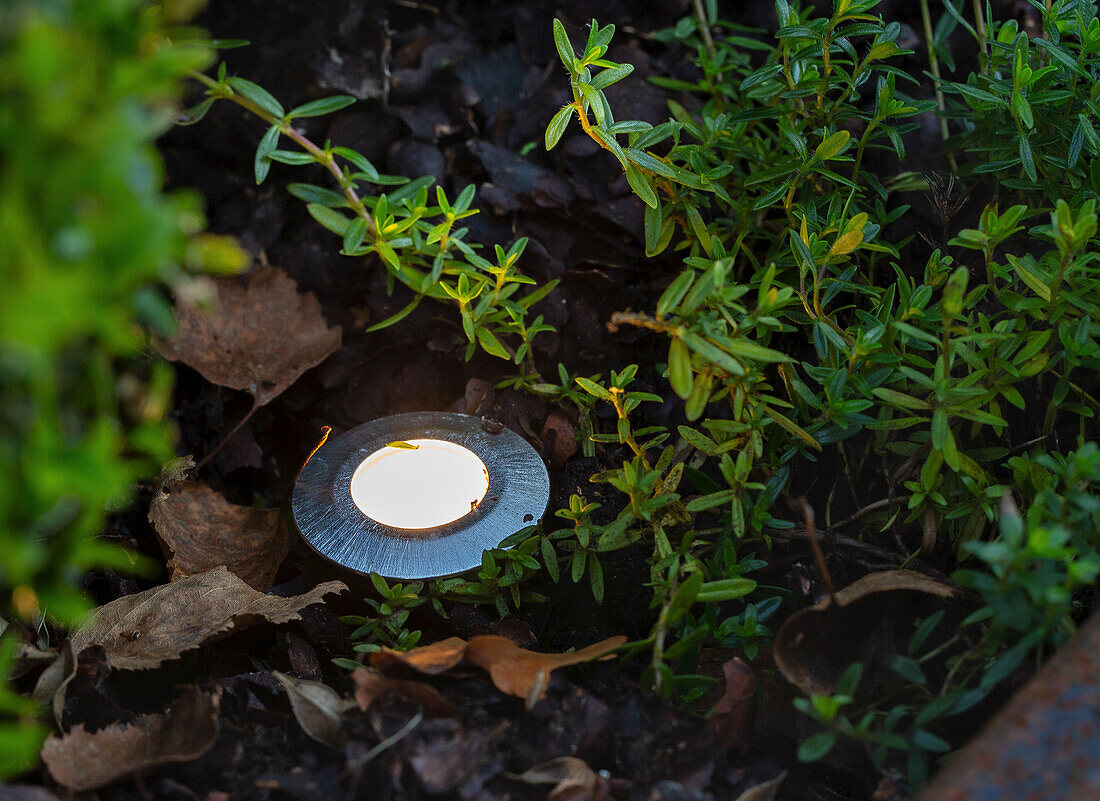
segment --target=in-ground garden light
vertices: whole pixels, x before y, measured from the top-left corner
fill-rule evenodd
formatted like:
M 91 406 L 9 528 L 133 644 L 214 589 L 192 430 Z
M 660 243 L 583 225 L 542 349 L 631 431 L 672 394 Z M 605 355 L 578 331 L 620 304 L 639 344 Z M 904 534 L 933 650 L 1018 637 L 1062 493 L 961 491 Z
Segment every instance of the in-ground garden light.
M 480 565 L 483 550 L 493 548 L 513 533 L 540 520 L 549 500 L 549 476 L 540 455 L 521 437 L 505 427 L 485 425 L 480 418 L 455 413 L 417 412 L 381 418 L 359 426 L 325 442 L 305 464 L 294 486 L 291 502 L 292 518 L 303 539 L 324 558 L 360 574 L 377 573 L 384 577 L 403 580 L 437 578 L 464 572 Z

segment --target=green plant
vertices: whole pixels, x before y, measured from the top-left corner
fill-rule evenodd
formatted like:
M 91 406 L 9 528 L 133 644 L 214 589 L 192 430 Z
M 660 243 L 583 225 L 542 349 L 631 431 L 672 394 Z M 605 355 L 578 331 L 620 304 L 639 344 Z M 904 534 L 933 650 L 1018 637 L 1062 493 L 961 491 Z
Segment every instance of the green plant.
M 377 255 L 388 271 L 390 292 L 397 280 L 413 291 L 413 298 L 398 313 L 366 329 L 373 332 L 395 324 L 410 314 L 425 297 L 456 304 L 467 341 L 467 360 L 479 349 L 521 367 L 517 382 L 521 387 L 542 380 L 534 363 L 533 338 L 552 329 L 539 314 L 529 320 L 529 310 L 555 287 L 555 280 L 521 296 L 521 289 L 536 282 L 518 272 L 517 265 L 526 245 L 526 238 L 517 239 L 507 250 L 495 245 L 492 261 L 476 253 L 482 246 L 465 241 L 468 230 L 459 223 L 478 211 L 470 208 L 475 190 L 470 184 L 451 201 L 441 186 L 430 194 L 431 176 L 414 179 L 381 174 L 362 154 L 344 146 L 318 146 L 294 128 L 294 120 L 333 113 L 355 102 L 355 98 L 339 95 L 312 101 L 287 111 L 267 90 L 243 78 L 228 75 L 225 62 L 218 66 L 216 79 L 194 70 L 191 75 L 206 87 L 206 98 L 185 115 L 186 124 L 198 123 L 218 99 L 226 99 L 248 110 L 268 126 L 259 142 L 253 163 L 257 185 L 266 179 L 273 161 L 295 166 L 320 165 L 336 183 L 336 190 L 310 183 L 290 183 L 288 191 L 306 203 L 309 213 L 324 227 L 342 239 L 342 254 L 349 256 Z M 398 187 L 376 195 L 364 194 L 372 187 Z M 279 149 L 284 138 L 298 150 Z
M 0 246 L 0 383 L 5 388 L 0 398 L 0 615 L 11 620 L 9 636 L 28 623 L 33 631 L 44 617 L 62 624 L 73 625 L 90 609 L 79 583 L 88 568 L 105 566 L 136 573 L 157 569 L 150 561 L 98 538 L 108 514 L 128 505 L 136 480 L 153 476 L 173 453 L 173 429 L 165 420 L 172 384 L 170 367 L 143 357 L 146 330 L 168 333 L 173 325 L 172 307 L 158 286 L 184 282 L 184 267 L 238 269 L 242 254 L 230 241 L 198 234 L 204 223 L 194 196 L 162 193 L 162 168 L 153 141 L 168 126 L 187 71 L 209 63 L 209 51 L 202 46 L 173 44 L 166 31 L 175 23 L 168 8 L 151 9 L 135 1 L 84 0 L 62 4 L 8 3 L 0 12 Z M 0 684 L 0 778 L 33 765 L 44 729 L 37 722 L 35 706 Z M 0 677 L 7 676 L 15 638 L 0 641 Z
M 929 773 L 931 756 L 949 751 L 955 744 L 945 723 L 981 701 L 1030 657 L 1038 661 L 1074 631 L 1075 593 L 1093 585 L 1100 573 L 1100 504 L 1094 487 L 1100 479 L 1100 449 L 1091 442 L 1064 457 L 1044 454 L 1032 459 L 1016 456 L 1012 461 L 1018 476 L 1017 485 L 1034 494 L 1026 515 L 1021 516 L 1009 494 L 1001 497 L 998 537 L 990 542 L 968 542 L 967 547 L 987 568 L 957 570 L 953 579 L 979 593 L 984 602 L 949 635 L 942 630 L 943 609 L 917 622 L 905 653 L 895 655 L 889 665 L 894 675 L 869 698 L 858 698 L 860 664 L 850 665 L 833 695 L 796 699 L 795 706 L 824 727 L 801 744 L 798 756 L 808 762 L 824 757 L 840 736 L 866 743 L 877 766 L 884 765 L 891 750 L 905 753 L 911 785 L 920 786 Z
M 1039 526 L 1027 536 L 1002 512 L 1000 538 L 990 542 L 1000 501 L 1011 488 L 1029 499 L 1036 488 L 1021 484 L 1021 450 L 1032 449 L 1039 460 L 1055 435 L 1084 438 L 1097 411 L 1095 326 L 1100 308 L 1093 267 L 1098 250 L 1095 207 L 1084 174 L 1095 110 L 1089 44 L 1097 13 L 1091 4 L 1052 3 L 1044 11 L 1049 42 L 1016 37 L 1016 84 L 1004 77 L 1004 26 L 986 14 L 974 23 L 991 41 L 977 83 L 999 82 L 998 96 L 1022 108 L 1007 87 L 1033 86 L 1032 106 L 1046 105 L 1050 130 L 1032 143 L 1047 161 L 1048 176 L 1024 166 L 1023 178 L 1003 184 L 1024 202 L 1005 208 L 990 202 L 974 229 L 958 227 L 954 181 L 928 180 L 929 200 L 943 224 L 925 264 L 914 264 L 892 227 L 908 209 L 894 198 L 926 182 L 906 171 L 886 178 L 864 167 L 867 152 L 888 149 L 905 165 L 906 119 L 934 106 L 902 96 L 896 86 L 909 77 L 891 65 L 899 27 L 874 15 L 877 3 L 836 1 L 829 16 L 779 0 L 777 41 L 770 45 L 713 16 L 687 18 L 661 37 L 695 48 L 699 81 L 653 79 L 665 88 L 694 94 L 697 113 L 670 99 L 671 120 L 661 125 L 616 121 L 604 90 L 633 68 L 606 58 L 614 28 L 593 23 L 579 55 L 560 21 L 554 26 L 557 48 L 570 80 L 572 98 L 547 127 L 546 146 L 553 149 L 572 119 L 621 165 L 635 194 L 646 204 L 645 246 L 651 257 L 671 250 L 683 262 L 651 312 L 619 312 L 611 322 L 645 327 L 668 339 L 668 364 L 659 366 L 693 426 L 679 426 L 679 439 L 642 427 L 665 451 L 652 460 L 619 399 L 624 385 L 577 380 L 592 396 L 615 405 L 618 431 L 593 437 L 627 456 L 622 468 L 597 476 L 624 492 L 624 508 L 613 525 L 616 540 L 652 542 L 657 625 L 647 641 L 655 684 L 693 686 L 691 663 L 669 658 L 723 633 L 718 618 L 705 603 L 689 617 L 693 587 L 742 576 L 737 558 L 716 566 L 712 554 L 769 542 L 795 525 L 772 508 L 787 495 L 791 477 L 826 458 L 840 469 L 820 494 L 829 533 L 851 528 L 886 541 L 901 565 L 947 542 L 947 569 L 977 555 L 986 569 L 958 574 L 987 597 L 987 605 L 946 650 L 911 654 L 895 664 L 902 692 L 920 694 L 895 711 L 879 699 L 852 716 L 857 672 L 835 698 L 806 700 L 800 706 L 830 728 L 804 748 L 806 757 L 823 754 L 838 734 L 867 741 L 881 763 L 890 749 L 906 752 L 913 786 L 924 780 L 928 755 L 950 747 L 933 724 L 972 705 L 1025 656 L 1069 631 L 1072 600 L 1093 574 L 1094 531 L 1084 540 Z M 1009 168 L 993 151 L 1009 141 L 988 104 L 961 114 L 977 142 L 974 173 Z M 572 545 L 574 570 L 591 564 L 591 529 L 580 498 L 567 514 L 577 530 L 559 535 Z M 953 669 L 934 705 L 912 667 L 918 659 L 949 658 Z M 1017 619 L 1031 634 L 1005 629 L 1008 605 L 1030 608 Z M 1074 67 L 1052 43 L 1054 30 L 1083 44 L 1063 44 L 1078 62 Z M 1067 192 L 1052 176 L 1063 168 L 1074 175 Z M 1049 213 L 1049 223 L 1024 227 L 1028 217 Z M 905 540 L 914 522 L 921 526 L 917 546 Z M 754 600 L 734 620 L 748 620 Z
M 950 139 L 953 152 L 977 155 L 968 168 L 975 174 L 994 174 L 1002 185 L 1026 196 L 1064 196 L 1076 202 L 1100 195 L 1100 171 L 1095 158 L 1100 152 L 1100 140 L 1095 129 L 1100 115 L 1097 87 L 1100 79 L 1100 25 L 1094 5 L 1073 0 L 1031 1 L 1040 16 L 1043 36 L 1033 36 L 1019 28 L 1017 21 L 976 18 L 972 25 L 950 0 L 946 0 L 938 39 L 944 40 L 958 24 L 980 43 L 984 55 L 980 69 L 960 81 L 941 81 L 942 92 L 957 98 L 946 114 L 961 125 L 963 133 Z
M 375 614 L 371 617 L 356 615 L 340 617 L 341 622 L 356 627 L 350 637 L 357 641 L 353 649 L 360 653 L 372 653 L 386 647 L 404 650 L 414 647 L 420 640 L 421 634 L 420 630 L 409 630 L 406 626 L 411 611 L 422 605 L 426 599 L 419 596 L 423 586 L 423 582 L 396 583 L 391 587 L 386 580 L 373 572 L 370 577 L 379 599 L 367 598 L 363 601 Z M 334 660 L 339 666 L 355 669 L 361 666 L 357 661 L 342 658 Z

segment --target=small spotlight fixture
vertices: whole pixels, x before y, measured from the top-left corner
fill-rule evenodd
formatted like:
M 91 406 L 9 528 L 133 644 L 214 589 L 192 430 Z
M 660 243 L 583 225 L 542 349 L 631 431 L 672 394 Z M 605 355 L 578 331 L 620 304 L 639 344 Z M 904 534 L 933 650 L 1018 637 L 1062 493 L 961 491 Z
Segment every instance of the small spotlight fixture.
M 480 565 L 483 550 L 496 547 L 504 539 L 541 518 L 549 500 L 549 476 L 540 455 L 523 438 L 503 426 L 459 413 L 419 412 L 382 417 L 327 440 L 311 457 L 297 477 L 291 499 L 291 515 L 303 539 L 322 557 L 342 567 L 361 574 L 377 573 L 386 578 L 407 580 L 437 578 L 463 573 Z

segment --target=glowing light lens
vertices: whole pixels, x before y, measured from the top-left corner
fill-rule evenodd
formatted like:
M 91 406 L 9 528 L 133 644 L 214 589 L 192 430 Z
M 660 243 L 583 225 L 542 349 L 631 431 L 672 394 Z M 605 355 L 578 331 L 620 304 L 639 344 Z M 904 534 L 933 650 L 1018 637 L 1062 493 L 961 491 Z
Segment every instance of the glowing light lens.
M 365 515 L 382 524 L 398 528 L 423 529 L 444 525 L 469 514 L 484 497 L 488 488 L 488 476 L 484 463 L 471 450 L 447 441 L 427 439 L 412 439 L 405 443 L 416 448 L 386 446 L 376 451 L 363 461 L 352 476 L 350 491 L 354 503 Z

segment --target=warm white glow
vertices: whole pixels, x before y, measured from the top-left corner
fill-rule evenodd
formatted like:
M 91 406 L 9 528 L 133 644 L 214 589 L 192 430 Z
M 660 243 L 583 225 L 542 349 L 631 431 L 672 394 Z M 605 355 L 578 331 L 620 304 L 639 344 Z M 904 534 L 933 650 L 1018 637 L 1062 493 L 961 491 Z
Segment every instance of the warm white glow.
M 363 461 L 352 476 L 350 492 L 355 505 L 367 516 L 382 524 L 399 528 L 420 529 L 440 526 L 458 519 L 471 512 L 487 493 L 488 475 L 481 459 L 470 450 L 450 442 L 430 439 L 407 440 L 415 449 L 386 446 L 376 451 Z

